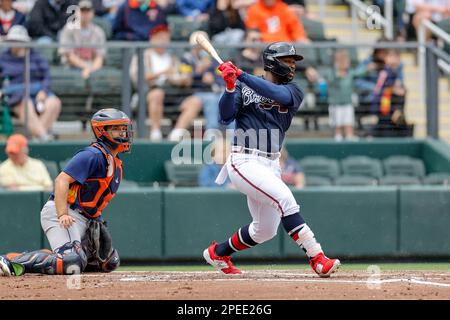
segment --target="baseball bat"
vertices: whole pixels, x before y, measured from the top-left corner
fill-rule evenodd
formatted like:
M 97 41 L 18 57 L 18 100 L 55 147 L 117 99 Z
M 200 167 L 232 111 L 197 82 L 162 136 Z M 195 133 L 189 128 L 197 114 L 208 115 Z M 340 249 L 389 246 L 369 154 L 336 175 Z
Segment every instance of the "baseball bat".
M 198 34 L 196 37 L 196 42 L 212 57 L 220 64 L 224 63 L 223 62 L 223 61 L 220 57 L 215 49 L 205 36 L 201 34 Z

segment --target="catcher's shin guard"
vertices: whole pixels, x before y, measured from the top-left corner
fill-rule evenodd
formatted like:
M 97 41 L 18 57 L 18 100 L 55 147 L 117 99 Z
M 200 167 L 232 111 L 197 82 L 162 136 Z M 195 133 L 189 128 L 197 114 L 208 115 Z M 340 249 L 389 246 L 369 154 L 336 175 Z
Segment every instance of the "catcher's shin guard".
M 78 274 L 82 272 L 86 266 L 87 260 L 85 253 L 81 248 L 81 245 L 77 240 L 72 243 L 68 243 L 61 247 L 56 253 L 46 250 L 41 250 L 30 252 L 24 252 L 14 257 L 11 261 L 23 265 L 26 273 L 36 273 L 53 275 L 56 274 L 62 275 L 63 274 Z

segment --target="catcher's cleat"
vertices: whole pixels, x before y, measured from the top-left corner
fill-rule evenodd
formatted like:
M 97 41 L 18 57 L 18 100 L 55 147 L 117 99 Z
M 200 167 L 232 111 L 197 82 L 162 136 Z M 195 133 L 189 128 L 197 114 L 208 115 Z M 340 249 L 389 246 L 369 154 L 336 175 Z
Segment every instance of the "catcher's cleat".
M 20 276 L 24 274 L 25 273 L 25 269 L 23 265 L 9 261 L 8 259 L 3 256 L 0 256 L 0 276 Z
M 217 256 L 215 253 L 216 246 L 216 242 L 214 241 L 208 248 L 204 250 L 203 255 L 206 261 L 216 269 L 224 274 L 230 275 L 231 274 L 241 274 L 241 271 L 235 267 L 234 266 L 231 261 L 231 257 L 229 256 Z
M 325 256 L 324 253 L 320 253 L 313 257 L 310 261 L 310 265 L 313 270 L 321 277 L 325 277 L 324 278 L 328 277 L 338 269 L 341 264 L 339 260 L 337 259 L 331 259 Z

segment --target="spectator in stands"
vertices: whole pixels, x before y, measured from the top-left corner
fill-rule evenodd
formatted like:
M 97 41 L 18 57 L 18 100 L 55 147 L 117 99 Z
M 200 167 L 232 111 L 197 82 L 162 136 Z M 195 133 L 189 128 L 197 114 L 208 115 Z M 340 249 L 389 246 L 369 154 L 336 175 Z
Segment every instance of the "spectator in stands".
M 251 29 L 256 28 L 262 31 L 262 42 L 272 42 L 281 41 L 310 43 L 302 23 L 288 5 L 279 0 L 259 0 L 259 2 L 251 6 L 248 10 L 245 23 L 247 28 Z
M 113 38 L 116 40 L 143 41 L 147 41 L 152 29 L 158 26 L 167 24 L 166 13 L 154 0 L 126 0 L 119 8 L 113 23 Z
M 79 4 L 80 12 L 80 24 L 81 28 L 72 28 L 67 23 L 61 33 L 60 40 L 61 45 L 75 44 L 76 45 L 103 45 L 106 41 L 106 37 L 104 31 L 98 26 L 92 23 L 92 20 L 94 16 L 94 10 L 92 2 L 89 0 L 81 0 Z M 72 67 L 80 69 L 82 74 L 82 77 L 86 79 L 90 76 L 90 74 L 100 69 L 103 65 L 104 58 L 106 54 L 106 48 L 88 48 L 84 47 L 74 48 L 61 47 L 58 51 L 62 57 L 62 61 Z
M 119 8 L 123 3 L 126 0 L 94 0 L 92 1 L 95 14 L 95 16 L 102 17 L 100 18 L 104 19 L 112 26 L 113 23 Z
M 215 0 L 176 0 L 176 6 L 179 13 L 183 16 L 189 21 L 206 21 L 210 18 L 208 12 L 215 4 Z
M 263 75 L 264 71 L 261 65 L 261 60 L 262 48 L 250 46 L 243 49 L 240 54 L 235 60 L 236 63 L 239 63 L 241 69 L 248 73 L 259 76 Z M 244 43 L 251 45 L 261 43 L 261 33 L 259 29 L 247 29 L 245 38 Z
M 163 112 L 165 93 L 163 87 L 167 85 L 172 85 L 182 87 L 191 85 L 192 81 L 191 77 L 179 73 L 179 62 L 177 58 L 168 52 L 166 48 L 156 46 L 160 45 L 167 46 L 170 42 L 170 31 L 167 25 L 160 25 L 152 29 L 150 36 L 150 43 L 156 47 L 145 50 L 144 55 L 145 79 L 149 88 L 147 96 L 147 101 L 148 113 L 151 120 L 151 125 L 150 140 L 154 141 L 158 141 L 162 140 L 161 123 Z M 130 76 L 136 89 L 138 85 L 138 65 L 137 56 L 134 56 L 131 63 L 130 70 Z
M 385 66 L 385 61 L 387 53 L 387 48 L 377 48 L 373 51 L 372 55 L 360 63 L 356 70 L 357 78 L 355 81 L 355 87 L 358 92 L 361 101 L 368 102 L 372 102 L 374 99 L 374 91 L 378 78 L 380 72 Z M 395 71 L 398 80 L 403 84 L 404 80 L 403 71 L 403 64 L 400 60 L 398 65 Z M 382 38 L 379 42 L 383 41 Z
M 281 178 L 286 184 L 294 187 L 300 189 L 304 188 L 305 184 L 305 176 L 303 170 L 298 162 L 294 159 L 290 157 L 285 147 L 282 147 L 280 152 L 281 154 L 279 159 L 280 163 L 281 173 Z
M 235 5 L 236 0 L 217 0 L 216 6 L 211 9 L 209 13 L 209 19 L 208 30 L 213 42 L 227 44 L 234 44 L 241 43 L 244 37 L 245 29 L 245 25 L 239 13 L 238 9 Z
M 23 25 L 25 22 L 25 15 L 13 8 L 13 0 L 0 0 L 0 35 L 5 36 L 10 28 L 15 25 Z
M 8 138 L 5 151 L 8 157 L 9 158 L 0 164 L 0 186 L 11 191 L 29 191 L 34 190 L 51 191 L 53 186 L 52 181 L 44 163 L 37 159 L 32 158 L 28 156 L 29 151 L 27 138 L 21 134 L 14 134 Z
M 356 75 L 355 71 L 350 68 L 350 57 L 348 51 L 344 49 L 338 49 L 334 55 L 334 67 L 332 71 L 324 76 L 327 82 L 328 94 L 330 124 L 335 130 L 334 135 L 335 141 L 342 141 L 344 137 L 350 140 L 354 140 L 354 125 L 355 119 L 354 108 L 352 102 L 352 96 L 354 84 L 354 79 Z
M 405 20 L 404 15 L 406 7 L 406 0 L 398 0 L 393 2 L 393 12 L 394 26 L 393 24 L 394 30 L 394 35 L 398 41 L 405 41 L 407 37 Z M 374 0 L 374 5 L 378 6 L 382 15 L 385 15 L 384 9 L 385 7 L 385 0 Z
M 228 188 L 232 187 L 230 179 L 228 177 L 223 185 L 216 184 L 215 181 L 222 167 L 225 163 L 230 153 L 230 145 L 227 141 L 221 140 L 214 140 L 214 144 L 211 151 L 212 163 L 206 164 L 203 166 L 199 174 L 198 181 L 198 185 L 201 187 Z
M 445 19 L 450 19 L 450 0 L 408 0 L 408 4 L 407 2 L 409 12 L 414 12 L 412 23 L 415 29 L 417 34 L 422 21 L 426 19 L 430 20 L 434 23 L 438 23 Z M 427 38 L 432 37 L 427 29 Z
M 66 23 L 66 22 L 76 24 L 76 10 L 70 10 L 69 7 L 78 4 L 78 0 L 37 0 L 27 19 L 26 25 L 29 33 L 32 38 L 45 43 L 56 41 L 60 32 Z
M 219 115 L 218 103 L 224 90 L 222 79 L 217 70 L 218 64 L 196 43 L 195 39 L 198 33 L 202 33 L 206 37 L 208 37 L 206 33 L 202 31 L 198 31 L 191 34 L 190 39 L 190 43 L 192 47 L 191 51 L 183 55 L 181 63 L 181 70 L 193 80 L 192 87 L 196 90 L 195 94 L 188 97 L 183 100 L 180 106 L 181 113 L 173 129 L 168 138 L 172 141 L 178 141 L 182 139 L 183 135 L 203 108 L 203 112 L 206 119 L 206 129 L 225 129 L 218 123 Z M 227 127 L 233 128 L 234 122 Z
M 288 4 L 290 9 L 292 9 L 298 18 L 299 19 L 303 17 L 305 17 L 309 19 L 316 20 L 317 16 L 309 12 L 308 13 L 306 1 L 302 0 L 283 0 L 284 3 Z
M 27 106 L 28 114 L 28 129 L 32 136 L 40 140 L 45 141 L 52 138 L 51 129 L 54 123 L 57 119 L 61 110 L 61 102 L 50 90 L 50 73 L 48 63 L 38 52 L 32 49 L 30 51 L 30 98 L 24 98 L 25 71 L 25 62 L 26 48 L 19 47 L 15 47 L 7 50 L 0 55 L 0 74 L 3 81 L 2 90 L 7 97 L 7 101 L 12 113 L 18 117 L 21 123 L 25 123 L 25 105 Z M 6 41 L 17 43 L 25 43 L 31 40 L 24 26 L 17 25 L 11 27 L 6 37 Z
M 384 67 L 379 73 L 377 81 L 374 90 L 374 103 L 375 103 L 377 112 L 382 116 L 391 116 L 396 109 L 403 110 L 404 103 L 406 92 L 406 90 L 401 80 L 398 75 L 397 71 L 400 64 L 400 52 L 396 49 L 388 49 L 386 53 Z
M 13 0 L 13 8 L 22 13 L 25 15 L 27 15 L 30 13 L 36 2 L 36 0 Z

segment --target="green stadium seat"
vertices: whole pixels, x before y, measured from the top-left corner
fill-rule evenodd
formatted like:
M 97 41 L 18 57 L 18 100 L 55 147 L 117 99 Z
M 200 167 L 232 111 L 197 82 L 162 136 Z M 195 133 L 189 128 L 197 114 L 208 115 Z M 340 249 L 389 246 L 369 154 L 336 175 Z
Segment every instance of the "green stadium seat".
M 450 173 L 444 172 L 434 172 L 436 173 L 431 173 L 426 176 L 423 180 L 423 184 L 428 185 L 449 185 L 450 183 Z
M 122 82 L 122 72 L 120 69 L 109 67 L 105 67 L 91 74 L 88 80 L 88 84 L 91 92 L 95 95 L 114 95 L 121 94 Z
M 71 68 L 66 66 L 51 66 L 50 71 L 52 80 L 51 83 L 51 88 L 53 92 L 57 95 L 74 94 L 81 95 L 86 94 L 88 89 L 86 80 L 82 78 L 80 70 Z
M 54 180 L 58 175 L 60 171 L 58 165 L 57 161 L 43 160 L 43 162 L 45 165 L 49 174 L 51 179 Z
M 318 156 L 309 156 L 311 157 L 306 157 L 299 161 L 300 164 L 304 171 L 306 176 L 310 175 L 311 176 L 316 176 L 328 178 L 333 180 L 339 176 L 340 172 L 339 168 L 338 161 L 324 157 Z
M 111 67 L 115 68 L 122 69 L 122 59 L 123 49 L 121 48 L 108 48 L 104 61 L 104 66 L 107 67 Z M 113 41 L 109 41 L 109 43 L 114 43 Z M 130 54 L 133 55 L 134 51 L 135 50 Z
M 380 160 L 364 156 L 351 156 L 341 160 L 341 164 L 343 175 L 356 176 L 366 176 L 379 179 L 383 174 L 382 164 Z
M 62 171 L 71 159 L 72 158 L 68 158 L 68 159 L 63 160 L 58 163 L 59 165 L 60 171 Z
M 195 31 L 202 30 L 207 32 L 207 22 L 192 21 L 188 21 L 184 16 L 178 15 L 167 15 L 167 19 L 171 33 L 171 37 L 172 41 L 188 41 L 191 34 Z
M 403 175 L 387 175 L 380 178 L 379 183 L 381 185 L 389 186 L 408 185 L 421 185 L 421 182 L 419 178 L 413 176 Z
M 332 184 L 332 180 L 328 178 L 319 176 L 306 175 L 305 178 L 305 186 L 308 187 L 331 186 Z
M 417 177 L 421 179 L 425 176 L 425 167 L 423 161 L 419 159 L 406 156 L 393 156 L 386 158 L 383 162 L 383 164 L 386 175 L 399 175 Z
M 335 180 L 335 185 L 344 186 L 373 186 L 378 184 L 377 179 L 374 178 L 370 176 L 347 175 L 342 175 Z
M 315 41 L 324 41 L 328 40 L 325 35 L 324 25 L 322 22 L 314 20 L 309 19 L 303 16 L 302 15 L 301 20 L 302 22 L 307 35 L 310 40 Z
M 134 181 L 123 179 L 120 184 L 118 192 L 126 190 L 134 190 L 139 189 L 139 184 L 135 181 Z
M 57 49 L 55 48 L 37 48 L 36 51 L 50 64 L 54 64 L 52 63 L 56 62 L 57 56 Z
M 170 183 L 175 186 L 198 186 L 198 176 L 201 169 L 203 165 L 201 164 L 178 164 L 180 165 L 174 164 L 170 159 L 164 163 L 166 174 Z
M 96 16 L 95 15 L 92 21 L 92 22 L 101 28 L 105 33 L 106 38 L 107 40 L 112 38 L 112 27 L 111 23 L 106 20 L 106 19 Z

